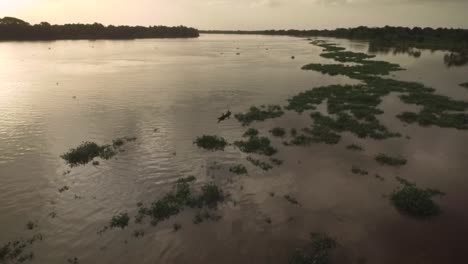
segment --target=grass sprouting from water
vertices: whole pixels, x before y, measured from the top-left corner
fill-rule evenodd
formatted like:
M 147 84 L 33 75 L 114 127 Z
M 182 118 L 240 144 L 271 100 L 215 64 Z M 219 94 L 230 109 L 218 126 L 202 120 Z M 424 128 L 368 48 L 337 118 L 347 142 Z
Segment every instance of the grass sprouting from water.
M 385 154 L 378 154 L 375 158 L 375 160 L 379 163 L 383 165 L 396 166 L 401 166 L 406 165 L 407 161 L 406 159 L 399 157 L 392 157 Z
M 229 171 L 235 174 L 239 175 L 243 175 L 248 173 L 247 170 L 247 169 L 244 165 L 238 164 L 236 165 L 234 165 L 229 168 Z
M 403 179 L 399 178 L 399 180 L 403 186 L 395 190 L 394 190 L 390 197 L 391 202 L 399 211 L 410 216 L 417 218 L 429 218 L 440 214 L 441 211 L 440 207 L 431 199 L 435 196 L 440 196 L 445 194 L 435 189 L 423 189 L 419 188 L 413 183 L 411 183 Z
M 274 105 L 267 105 L 269 106 L 264 106 L 258 107 L 254 106 L 250 107 L 249 111 L 245 113 L 239 113 L 235 115 L 235 118 L 245 126 L 250 125 L 252 122 L 257 121 L 263 121 L 267 119 L 276 118 L 282 116 L 284 113 L 281 107 L 282 106 Z
M 195 144 L 199 147 L 205 149 L 213 151 L 222 150 L 226 147 L 228 143 L 227 142 L 224 138 L 218 136 L 210 135 L 204 135 L 201 137 L 197 137 L 194 143 Z

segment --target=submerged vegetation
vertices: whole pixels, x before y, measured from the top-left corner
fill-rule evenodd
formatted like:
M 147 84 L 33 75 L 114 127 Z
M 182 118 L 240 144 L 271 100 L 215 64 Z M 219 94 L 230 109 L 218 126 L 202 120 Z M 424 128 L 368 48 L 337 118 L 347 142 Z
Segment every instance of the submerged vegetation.
M 332 238 L 325 234 L 319 233 L 311 233 L 311 244 L 304 248 L 296 250 L 290 259 L 288 264 L 326 264 L 330 263 L 330 251 L 336 248 L 336 241 Z
M 429 218 L 438 215 L 441 211 L 440 207 L 431 199 L 435 196 L 440 196 L 445 194 L 437 190 L 431 189 L 423 189 L 419 188 L 413 183 L 411 183 L 403 179 L 399 178 L 400 182 L 403 186 L 393 191 L 390 198 L 393 205 L 399 210 L 403 213 L 413 217 L 420 218 Z
M 375 160 L 379 163 L 383 165 L 396 166 L 402 166 L 406 164 L 407 162 L 407 160 L 403 158 L 399 157 L 392 157 L 385 154 L 378 154 L 375 158 Z
M 224 138 L 218 136 L 210 135 L 204 135 L 201 137 L 197 137 L 197 138 L 194 143 L 195 144 L 199 147 L 205 149 L 215 151 L 220 150 L 224 150 L 228 143 L 227 142 Z
M 250 107 L 249 111 L 245 113 L 241 113 L 235 114 L 235 118 L 240 122 L 241 122 L 243 126 L 247 126 L 251 124 L 252 122 L 257 121 L 263 121 L 267 119 L 270 119 L 279 117 L 283 115 L 284 113 L 280 105 L 271 105 L 265 106 L 263 105 L 259 107 L 254 106 Z
M 251 137 L 256 136 L 260 133 L 259 132 L 258 130 L 253 128 L 249 128 L 243 135 L 243 137 Z
M 464 82 L 466 83 L 461 83 L 460 86 L 466 88 L 468 88 L 468 82 Z

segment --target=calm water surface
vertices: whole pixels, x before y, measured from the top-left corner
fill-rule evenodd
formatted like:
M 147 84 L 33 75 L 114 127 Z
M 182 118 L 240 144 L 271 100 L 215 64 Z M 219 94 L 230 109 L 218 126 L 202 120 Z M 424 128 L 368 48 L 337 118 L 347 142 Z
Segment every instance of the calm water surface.
M 0 42 L 0 214 L 0 245 L 14 239 L 27 238 L 38 232 L 44 234 L 44 241 L 33 244 L 34 263 L 66 263 L 66 259 L 77 256 L 81 263 L 284 263 L 295 249 L 307 243 L 310 232 L 327 232 L 338 240 L 339 246 L 334 257 L 337 263 L 354 263 L 359 259 L 367 259 L 367 263 L 463 263 L 468 243 L 468 177 L 468 136 L 466 131 L 403 125 L 394 116 L 412 107 L 401 103 L 396 95 L 387 96 L 381 106 L 385 112 L 381 121 L 393 130 L 412 137 L 378 141 L 360 139 L 345 133 L 342 142 L 334 146 L 315 145 L 305 148 L 284 148 L 279 140 L 274 140 L 284 165 L 265 174 L 245 162 L 245 155 L 232 148 L 220 153 L 204 152 L 192 144 L 195 137 L 204 134 L 217 134 L 231 141 L 239 138 L 245 130 L 233 119 L 217 125 L 216 118 L 228 109 L 239 113 L 254 104 L 286 104 L 286 99 L 302 91 L 323 85 L 357 82 L 346 77 L 332 77 L 299 69 L 302 65 L 313 62 L 332 63 L 319 57 L 320 49 L 299 38 L 262 36 L 202 35 L 199 39 L 179 40 Z M 151 203 L 168 191 L 177 178 L 195 174 L 199 184 L 212 180 L 229 192 L 236 203 L 227 203 L 220 208 L 221 221 L 192 224 L 194 210 L 188 210 L 154 227 L 147 223 L 142 225 L 131 223 L 126 230 L 112 230 L 100 235 L 96 233 L 118 212 L 136 215 L 136 202 Z M 446 68 L 443 62 L 444 52 L 423 51 L 419 59 L 404 54 L 379 54 L 378 58 L 401 64 L 407 71 L 395 73 L 394 78 L 421 82 L 437 89 L 438 93 L 468 101 L 468 90 L 458 87 L 459 83 L 468 81 L 468 66 Z M 424 187 L 439 188 L 448 194 L 439 201 L 445 213 L 429 221 L 413 220 L 399 214 L 385 197 L 398 185 L 394 176 L 402 176 Z M 87 165 L 69 170 L 59 156 L 84 141 L 94 141 L 103 144 L 121 136 L 136 136 L 138 141 L 125 145 L 125 151 L 98 166 Z M 306 114 L 287 113 L 284 117 L 252 125 L 265 134 L 275 126 L 302 128 L 311 123 Z M 407 157 L 408 165 L 402 168 L 384 168 L 375 164 L 372 157 L 381 152 Z M 250 176 L 234 176 L 228 173 L 229 166 L 240 162 L 247 164 Z M 336 40 L 340 44 L 354 51 L 367 51 L 368 43 Z M 369 170 L 370 176 L 357 176 L 350 172 L 353 164 Z M 362 144 L 366 150 L 362 153 L 348 152 L 344 147 L 352 143 Z M 298 199 L 302 206 L 294 206 L 282 198 L 287 193 Z M 144 229 L 145 237 L 135 239 L 132 234 L 135 229 Z M 26 230 L 26 222 L 37 221 L 38 227 L 32 231 Z M 182 230 L 173 232 L 173 223 L 181 223 Z M 383 175 L 385 182 L 374 179 L 375 172 Z M 70 191 L 59 193 L 58 188 L 69 185 Z

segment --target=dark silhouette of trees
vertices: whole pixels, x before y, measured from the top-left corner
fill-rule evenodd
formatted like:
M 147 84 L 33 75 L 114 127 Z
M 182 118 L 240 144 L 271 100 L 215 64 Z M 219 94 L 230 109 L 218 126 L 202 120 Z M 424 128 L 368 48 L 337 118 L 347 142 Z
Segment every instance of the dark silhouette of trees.
M 435 50 L 440 49 L 460 52 L 468 50 L 468 29 L 438 28 L 424 28 L 416 27 L 412 28 L 404 27 L 395 27 L 387 26 L 379 28 L 374 28 L 361 26 L 354 28 L 339 28 L 332 30 L 274 30 L 252 31 L 199 31 L 203 33 L 246 34 L 283 35 L 307 37 L 311 36 L 369 40 L 372 43 L 381 47 L 386 46 L 391 47 L 404 48 L 411 47 L 432 49 Z
M 126 39 L 149 38 L 187 38 L 198 37 L 199 33 L 197 29 L 183 26 L 174 27 L 158 26 L 142 27 L 144 26 L 115 26 L 111 25 L 107 26 L 98 23 L 90 24 L 76 24 L 52 25 L 46 22 L 42 22 L 36 25 L 32 25 L 22 20 L 11 17 L 5 17 L 0 20 L 0 40 L 49 40 L 72 39 Z

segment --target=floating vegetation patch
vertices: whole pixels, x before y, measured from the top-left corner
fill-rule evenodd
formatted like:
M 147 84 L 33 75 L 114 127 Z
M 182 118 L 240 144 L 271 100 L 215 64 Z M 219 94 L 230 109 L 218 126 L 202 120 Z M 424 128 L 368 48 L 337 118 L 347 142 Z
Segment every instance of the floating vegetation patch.
M 404 93 L 399 96 L 404 103 L 417 105 L 422 107 L 419 112 L 405 112 L 396 116 L 405 123 L 416 123 L 422 126 L 436 126 L 449 128 L 468 129 L 468 102 L 454 100 L 446 96 L 434 94 L 434 89 L 427 87 L 420 83 L 401 81 L 379 77 L 379 75 L 387 75 L 394 71 L 403 70 L 399 65 L 383 61 L 369 60 L 371 55 L 335 49 L 330 43 L 315 42 L 311 44 L 317 45 L 325 49 L 325 53 L 321 53 L 322 57 L 333 59 L 340 62 L 353 63 L 357 65 L 329 64 L 311 64 L 303 66 L 303 70 L 312 70 L 331 75 L 344 75 L 362 81 L 363 85 L 347 86 L 334 85 L 323 87 L 318 87 L 300 94 L 292 98 L 287 108 L 299 112 L 306 110 L 315 110 L 317 105 L 325 101 L 327 102 L 328 110 L 330 114 L 352 115 L 354 120 L 350 125 L 357 125 L 355 121 L 363 119 L 368 122 L 363 128 L 370 129 L 375 128 L 383 132 L 388 132 L 376 119 L 376 115 L 383 113 L 377 107 L 382 97 L 392 92 Z M 385 136 L 376 139 L 391 137 L 385 133 Z M 355 131 L 344 129 L 354 133 Z
M 368 175 L 368 171 L 362 169 L 356 166 L 352 166 L 351 172 L 354 174 L 364 175 Z
M 245 158 L 247 159 L 247 161 L 251 162 L 254 166 L 258 167 L 265 171 L 267 171 L 273 168 L 273 166 L 266 162 L 261 161 L 257 159 L 255 159 L 249 156 L 249 157 Z
M 113 140 L 113 145 L 99 145 L 94 142 L 89 142 L 87 141 L 82 143 L 77 147 L 71 149 L 60 157 L 73 167 L 75 166 L 84 165 L 88 163 L 97 157 L 107 160 L 111 158 L 116 155 L 118 149 L 126 143 L 124 142 L 134 141 L 137 139 L 134 137 L 125 137 Z
M 252 122 L 257 121 L 263 121 L 267 119 L 276 118 L 282 116 L 284 113 L 280 105 L 269 105 L 268 106 L 264 106 L 258 107 L 254 106 L 250 107 L 249 111 L 245 113 L 239 113 L 235 115 L 235 118 L 245 126 L 250 125 Z
M 375 159 L 379 164 L 393 166 L 402 166 L 406 164 L 407 162 L 407 160 L 403 158 L 399 157 L 392 157 L 385 154 L 378 154 L 375 158 Z
M 228 143 L 227 142 L 224 138 L 218 136 L 210 135 L 204 135 L 201 137 L 197 137 L 194 143 L 195 144 L 199 147 L 204 149 L 213 151 L 222 150 L 226 147 Z
M 275 154 L 278 150 L 271 146 L 271 143 L 269 139 L 265 137 L 252 136 L 250 137 L 249 137 L 247 141 L 235 141 L 234 144 L 236 146 L 243 152 L 248 153 L 254 153 L 262 155 L 270 156 Z
M 289 202 L 292 204 L 296 205 L 300 205 L 299 204 L 298 200 L 290 195 L 284 195 L 283 197 Z
M 229 168 L 229 171 L 235 174 L 239 175 L 243 175 L 248 173 L 247 170 L 247 169 L 244 165 L 238 164 L 236 165 L 234 165 Z
M 283 137 L 286 135 L 286 130 L 284 128 L 276 127 L 272 129 L 271 128 L 270 132 L 273 136 L 282 138 Z
M 378 174 L 375 174 L 374 177 L 379 180 L 381 181 L 385 181 L 385 178 Z
M 213 183 L 208 183 L 201 187 L 201 191 L 198 193 L 194 191 L 191 185 L 197 178 L 190 176 L 188 177 L 179 179 L 176 183 L 173 190 L 158 200 L 154 202 L 148 207 L 140 206 L 137 217 L 137 222 L 141 222 L 142 219 L 147 216 L 151 218 L 151 223 L 155 225 L 162 221 L 167 219 L 183 210 L 186 206 L 192 208 L 196 207 L 200 208 L 207 207 L 212 209 L 216 209 L 219 203 L 223 202 L 225 198 L 225 195 L 219 187 Z
M 29 248 L 37 241 L 42 241 L 43 239 L 42 234 L 35 234 L 32 238 L 25 240 L 19 239 L 21 240 L 16 240 L 8 242 L 0 247 L 0 263 L 6 263 L 4 264 L 13 263 L 21 263 L 33 260 L 35 254 Z
M 362 151 L 364 150 L 363 147 L 355 144 L 351 144 L 345 147 L 349 150 L 358 151 Z
M 326 264 L 330 263 L 330 251 L 336 248 L 336 241 L 327 235 L 320 233 L 311 233 L 311 243 L 304 248 L 296 250 L 295 252 L 289 260 L 289 264 Z
M 243 137 L 251 137 L 256 136 L 260 133 L 259 132 L 258 130 L 253 128 L 249 128 L 243 135 Z
M 432 189 L 423 189 L 419 188 L 413 183 L 411 183 L 401 178 L 397 178 L 403 186 L 393 191 L 390 197 L 392 204 L 401 212 L 410 216 L 418 218 L 429 218 L 440 214 L 441 210 L 439 206 L 431 199 L 435 196 L 441 196 L 445 194 L 438 190 Z
M 110 228 L 119 228 L 123 229 L 128 226 L 129 221 L 130 219 L 128 214 L 126 213 L 120 213 L 119 215 L 113 216 L 110 222 Z

